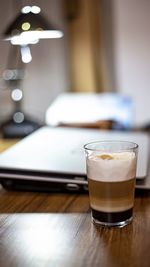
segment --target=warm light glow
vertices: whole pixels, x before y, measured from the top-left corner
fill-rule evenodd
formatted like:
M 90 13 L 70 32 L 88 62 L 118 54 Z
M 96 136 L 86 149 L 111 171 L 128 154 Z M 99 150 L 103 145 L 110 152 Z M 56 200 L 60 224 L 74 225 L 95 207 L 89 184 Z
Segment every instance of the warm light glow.
M 48 30 L 44 31 L 40 31 L 36 32 L 38 33 L 38 38 L 41 39 L 57 38 L 59 38 L 63 37 L 63 32 L 62 31 L 54 30 Z
M 39 42 L 39 39 L 38 38 L 33 36 L 31 31 L 27 32 L 24 32 L 19 35 L 15 36 L 11 38 L 10 39 L 11 44 L 16 45 L 22 45 L 35 44 Z
M 14 89 L 11 94 L 12 99 L 17 102 L 18 101 L 20 101 L 22 99 L 23 95 L 21 90 L 19 89 Z
M 24 6 L 21 10 L 22 13 L 26 14 L 30 12 L 31 10 L 31 6 Z
M 42 26 L 38 25 L 36 26 L 28 21 L 23 22 L 21 26 L 22 32 L 16 29 L 12 30 L 11 36 L 10 36 L 4 40 L 9 41 L 14 45 L 20 45 L 22 46 L 30 44 L 35 44 L 41 39 L 48 39 L 59 38 L 63 37 L 63 32 L 60 30 L 46 30 L 42 29 Z M 31 12 L 35 14 L 38 14 L 41 10 L 39 6 L 25 6 L 21 9 L 22 13 L 26 14 Z
M 19 35 L 6 39 L 6 40 L 10 40 L 13 45 L 21 45 L 34 44 L 38 42 L 40 38 L 41 39 L 48 39 L 59 38 L 63 37 L 63 33 L 62 31 L 54 30 L 40 31 L 42 30 L 38 31 L 29 31 L 23 32 Z
M 31 27 L 31 26 L 29 22 L 24 22 L 22 25 L 22 30 L 26 31 L 30 29 Z
M 35 14 L 41 13 L 39 12 L 41 11 L 40 7 L 36 6 L 32 6 L 31 8 L 31 12 Z
M 21 55 L 22 61 L 23 63 L 27 63 L 31 62 L 32 58 L 31 53 L 29 46 L 22 46 L 21 49 Z
M 26 14 L 30 12 L 35 13 L 33 14 L 37 14 L 40 13 L 41 9 L 39 6 L 24 6 L 21 10 L 22 13 Z

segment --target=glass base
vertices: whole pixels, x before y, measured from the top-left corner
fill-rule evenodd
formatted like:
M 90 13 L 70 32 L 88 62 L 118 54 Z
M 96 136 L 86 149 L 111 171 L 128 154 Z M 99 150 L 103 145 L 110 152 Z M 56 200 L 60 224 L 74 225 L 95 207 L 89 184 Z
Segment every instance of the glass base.
M 92 222 L 96 225 L 102 226 L 105 227 L 103 226 L 108 227 L 118 227 L 120 228 L 125 226 L 132 222 L 133 218 L 133 216 L 129 218 L 124 221 L 117 222 L 111 223 L 113 222 L 109 223 L 111 222 L 103 222 L 96 219 L 92 217 Z

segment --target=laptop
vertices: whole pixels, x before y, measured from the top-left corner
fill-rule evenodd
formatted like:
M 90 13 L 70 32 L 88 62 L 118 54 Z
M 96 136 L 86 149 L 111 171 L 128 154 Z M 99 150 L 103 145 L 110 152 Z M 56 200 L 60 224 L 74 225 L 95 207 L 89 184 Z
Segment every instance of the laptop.
M 19 142 L 7 150 L 0 154 L 0 182 L 4 188 L 18 190 L 27 190 L 61 192 L 65 191 L 72 192 L 87 192 L 87 184 L 85 160 L 83 145 L 88 142 L 102 140 L 121 140 L 132 141 L 139 144 L 139 149 L 138 162 L 137 167 L 136 188 L 145 189 L 150 189 L 150 177 L 148 176 L 149 154 L 149 138 L 146 133 L 114 131 L 68 127 L 54 127 L 44 126 Z

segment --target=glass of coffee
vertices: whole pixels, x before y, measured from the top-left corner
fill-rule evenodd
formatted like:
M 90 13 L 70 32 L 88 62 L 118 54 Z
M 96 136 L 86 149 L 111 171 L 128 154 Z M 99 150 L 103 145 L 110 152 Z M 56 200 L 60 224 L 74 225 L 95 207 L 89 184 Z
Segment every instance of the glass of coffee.
M 103 225 L 108 226 L 117 226 L 122 227 L 126 225 L 132 221 L 133 215 L 134 198 L 136 170 L 137 161 L 138 145 L 132 142 L 122 141 L 98 141 L 90 143 L 84 145 L 84 148 L 86 156 L 86 162 L 88 183 L 90 203 L 91 208 L 92 220 L 95 224 Z

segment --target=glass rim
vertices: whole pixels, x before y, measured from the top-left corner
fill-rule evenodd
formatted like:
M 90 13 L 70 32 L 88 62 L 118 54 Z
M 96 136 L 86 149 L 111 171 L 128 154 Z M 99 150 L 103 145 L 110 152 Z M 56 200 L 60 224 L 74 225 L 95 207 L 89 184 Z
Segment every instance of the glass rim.
M 115 140 L 104 140 L 100 141 L 94 141 L 86 143 L 83 147 L 85 150 L 94 151 L 98 151 L 102 150 L 103 151 L 108 149 L 100 148 L 91 148 L 87 146 L 89 146 L 93 144 L 93 145 L 96 144 L 100 144 L 109 143 L 107 144 L 115 143 L 120 144 L 118 143 L 122 144 L 120 143 L 124 144 L 128 144 L 133 145 L 129 148 L 121 148 L 120 151 L 129 151 L 133 149 L 138 149 L 139 145 L 136 143 L 131 141 Z

